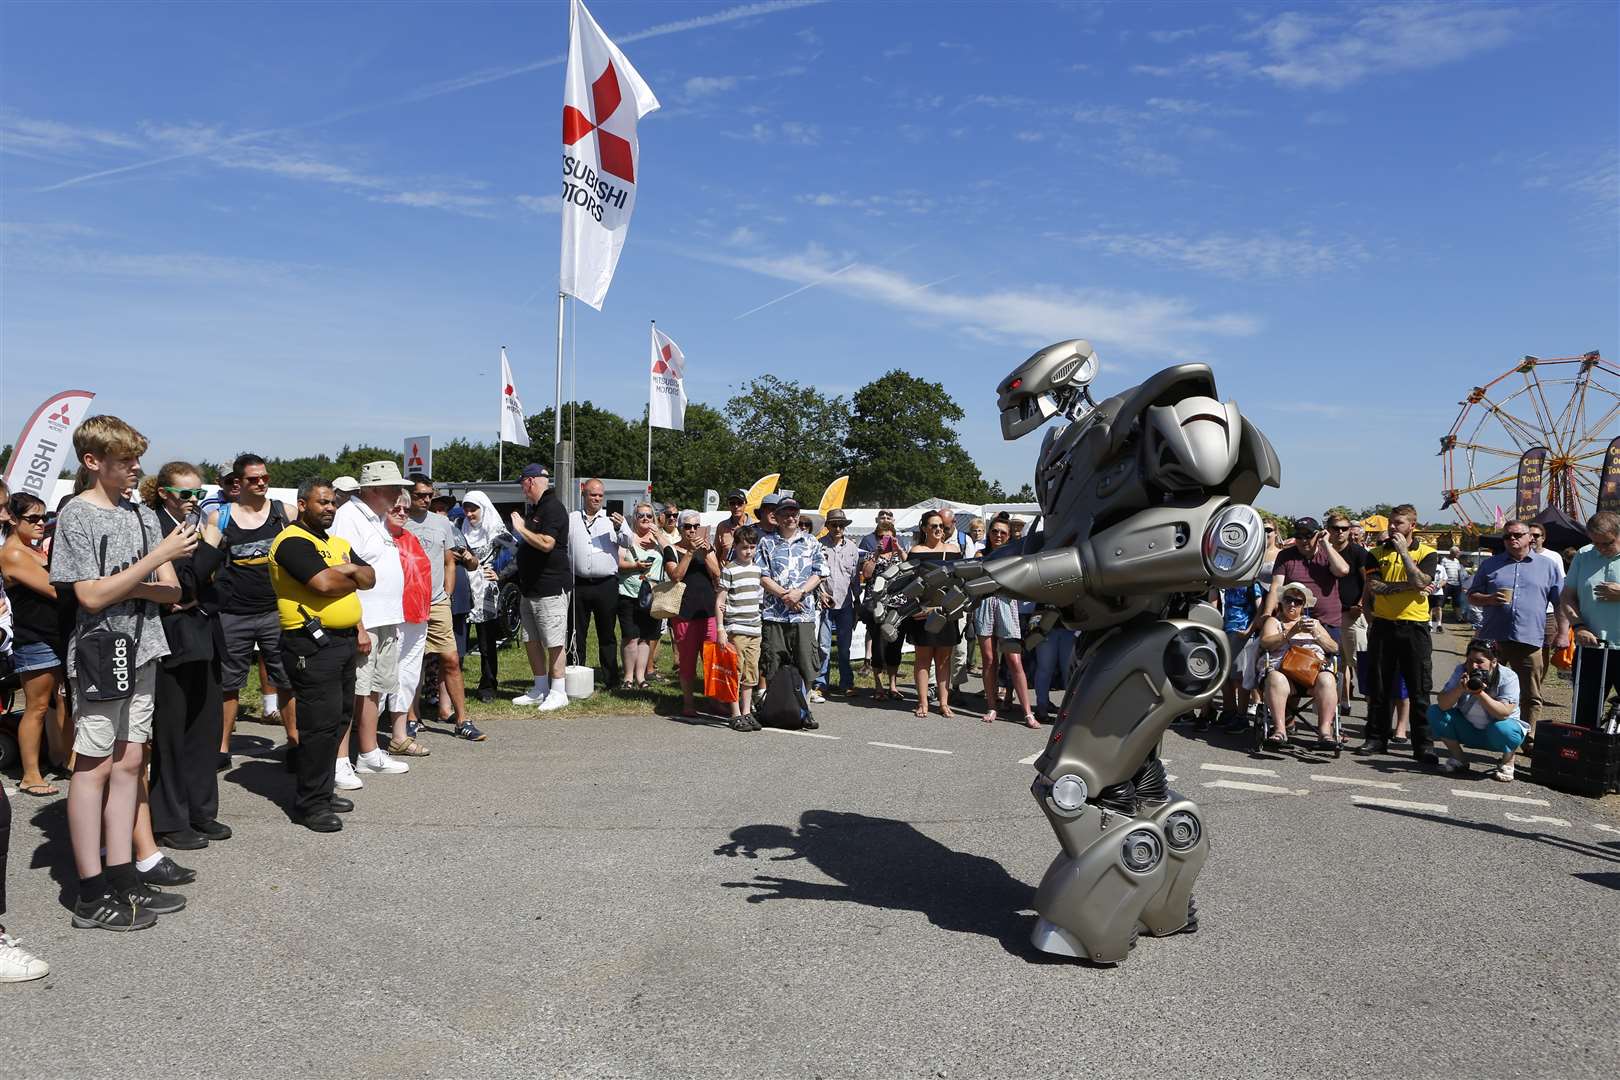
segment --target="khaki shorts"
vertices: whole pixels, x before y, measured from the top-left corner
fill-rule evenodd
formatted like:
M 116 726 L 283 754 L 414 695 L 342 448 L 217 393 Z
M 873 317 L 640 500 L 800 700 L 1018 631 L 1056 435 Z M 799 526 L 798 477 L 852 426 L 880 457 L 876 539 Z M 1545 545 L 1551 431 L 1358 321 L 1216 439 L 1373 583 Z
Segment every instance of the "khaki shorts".
M 75 727 L 73 750 L 81 756 L 100 758 L 113 754 L 115 741 L 146 745 L 151 740 L 154 711 L 155 680 L 158 661 L 153 660 L 139 666 L 135 671 L 133 691 L 127 698 L 111 701 L 92 701 L 82 694 L 79 680 L 76 676 L 72 681 Z
M 546 649 L 566 646 L 568 617 L 568 595 L 563 593 L 558 595 L 538 597 L 524 596 L 521 601 L 521 619 L 523 628 L 529 640 L 537 642 Z
M 398 624 L 374 629 L 366 628 L 372 644 L 369 652 L 359 657 L 355 680 L 355 695 L 362 696 L 373 694 L 391 694 L 397 692 L 399 677 L 398 673 L 401 642 L 401 628 Z
M 739 682 L 741 687 L 752 687 L 758 685 L 759 679 L 760 637 L 734 634 L 727 634 L 727 641 L 737 650 L 739 661 Z
M 426 649 L 429 654 L 442 654 L 456 651 L 456 646 L 449 600 L 445 600 L 431 605 L 426 634 Z

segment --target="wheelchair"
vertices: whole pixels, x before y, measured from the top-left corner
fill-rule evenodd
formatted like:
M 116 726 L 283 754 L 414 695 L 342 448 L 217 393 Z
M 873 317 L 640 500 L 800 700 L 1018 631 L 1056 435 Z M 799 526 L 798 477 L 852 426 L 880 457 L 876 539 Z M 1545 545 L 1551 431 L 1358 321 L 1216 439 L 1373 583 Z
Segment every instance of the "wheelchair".
M 1316 732 L 1316 719 L 1311 713 L 1315 706 L 1315 700 L 1312 694 L 1301 689 L 1290 680 L 1290 690 L 1285 703 L 1284 728 L 1290 739 L 1289 746 L 1294 747 L 1293 736 L 1302 722 L 1306 723 L 1312 731 Z M 1263 687 L 1271 669 L 1258 672 L 1257 682 L 1261 695 L 1261 708 L 1251 717 L 1247 734 L 1251 751 L 1258 754 L 1266 749 L 1265 741 L 1273 726 Z M 1335 760 L 1341 756 L 1344 748 L 1340 709 L 1336 706 L 1331 712 L 1332 746 L 1330 751 L 1320 750 L 1312 744 L 1312 752 L 1330 753 Z M 1336 654 L 1329 657 L 1321 671 L 1332 673 L 1337 680 L 1339 659 Z

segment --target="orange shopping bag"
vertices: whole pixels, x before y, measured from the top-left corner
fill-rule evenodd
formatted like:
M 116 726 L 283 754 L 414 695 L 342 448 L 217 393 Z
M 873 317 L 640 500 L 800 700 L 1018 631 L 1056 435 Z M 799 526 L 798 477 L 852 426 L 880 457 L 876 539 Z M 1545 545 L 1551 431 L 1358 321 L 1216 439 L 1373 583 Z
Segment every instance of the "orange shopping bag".
M 707 642 L 704 649 L 705 672 L 704 694 L 712 700 L 729 704 L 739 700 L 739 657 L 736 649 L 728 644 L 722 647 L 712 642 Z

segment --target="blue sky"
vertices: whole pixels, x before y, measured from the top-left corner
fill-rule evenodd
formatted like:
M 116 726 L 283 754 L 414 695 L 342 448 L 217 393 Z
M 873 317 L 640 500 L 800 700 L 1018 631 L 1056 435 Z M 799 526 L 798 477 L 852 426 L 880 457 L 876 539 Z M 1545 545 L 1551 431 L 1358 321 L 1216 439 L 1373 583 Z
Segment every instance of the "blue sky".
M 941 382 L 968 411 L 960 434 L 987 474 L 1014 487 L 1028 478 L 1039 440 L 1002 443 L 995 421 L 994 383 L 1034 349 L 1069 336 L 1090 337 L 1104 361 L 1099 397 L 1178 359 L 1203 359 L 1281 453 L 1285 485 L 1261 503 L 1284 513 L 1407 499 L 1438 519 L 1438 445 L 1467 390 L 1526 355 L 1620 354 L 1617 8 L 1612 4 L 729 4 L 598 2 L 591 7 L 664 103 L 643 125 L 635 222 L 603 313 L 578 309 L 576 394 L 634 417 L 646 402 L 647 320 L 655 317 L 687 353 L 689 396 L 719 405 L 741 381 L 769 371 L 845 393 L 896 365 Z M 558 243 L 556 168 L 568 7 L 564 4 L 7 4 L 0 13 L 0 219 L 4 232 L 0 335 L 4 442 L 48 392 L 82 385 L 153 437 L 149 468 L 172 456 L 219 459 L 245 448 L 290 455 L 423 433 L 491 439 L 497 422 L 498 346 L 508 345 L 530 411 L 550 401 Z

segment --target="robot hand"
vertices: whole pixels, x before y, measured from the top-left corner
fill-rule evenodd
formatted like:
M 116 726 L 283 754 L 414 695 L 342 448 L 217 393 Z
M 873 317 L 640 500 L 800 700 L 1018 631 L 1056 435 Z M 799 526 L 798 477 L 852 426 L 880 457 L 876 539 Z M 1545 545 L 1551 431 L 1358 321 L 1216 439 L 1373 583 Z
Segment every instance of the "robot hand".
M 898 636 L 903 623 L 920 612 L 928 610 L 928 630 L 935 633 L 975 601 L 996 591 L 998 584 L 985 573 L 979 560 L 948 563 L 894 564 L 875 577 L 872 583 L 873 609 L 884 629 L 885 636 L 891 640 Z

